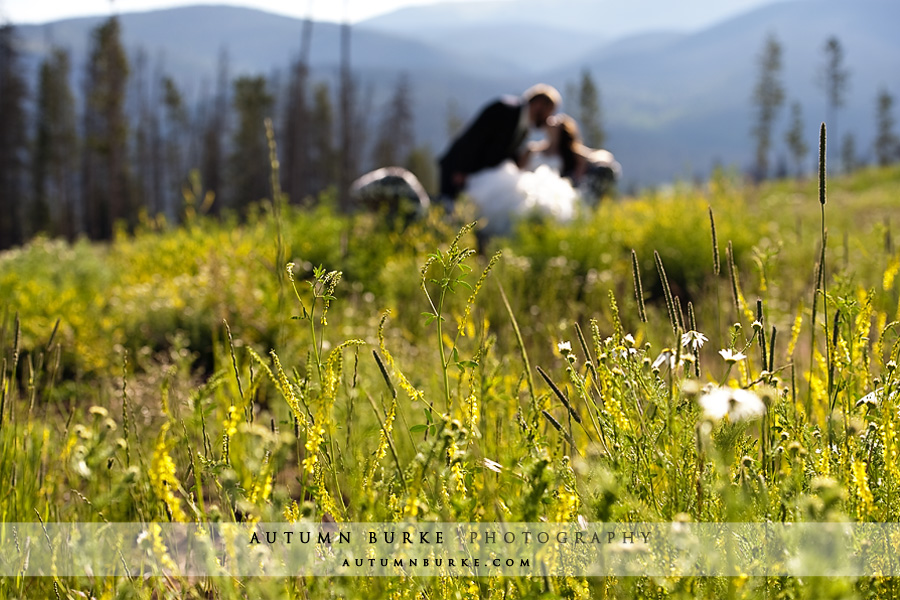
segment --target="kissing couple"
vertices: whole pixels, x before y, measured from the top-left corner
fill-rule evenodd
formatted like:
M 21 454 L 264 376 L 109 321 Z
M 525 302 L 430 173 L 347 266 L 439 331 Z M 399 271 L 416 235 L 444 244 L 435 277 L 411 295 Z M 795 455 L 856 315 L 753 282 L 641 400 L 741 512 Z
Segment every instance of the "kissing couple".
M 473 201 L 485 223 L 484 234 L 508 234 L 516 218 L 535 212 L 564 221 L 572 220 L 578 202 L 591 192 L 590 187 L 596 184 L 590 176 L 605 168 L 614 180 L 618 175 L 620 167 L 606 150 L 593 150 L 584 146 L 575 120 L 568 115 L 555 113 L 562 102 L 559 92 L 548 84 L 538 84 L 529 88 L 520 97 L 504 96 L 487 105 L 454 141 L 440 160 L 441 180 L 441 196 L 453 200 L 464 194 Z M 533 130 L 544 130 L 544 139 L 528 141 Z

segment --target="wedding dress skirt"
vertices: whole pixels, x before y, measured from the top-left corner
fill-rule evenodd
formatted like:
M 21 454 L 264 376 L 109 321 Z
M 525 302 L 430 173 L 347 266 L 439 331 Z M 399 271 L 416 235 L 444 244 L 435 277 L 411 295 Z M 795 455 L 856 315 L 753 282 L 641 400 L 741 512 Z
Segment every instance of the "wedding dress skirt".
M 505 161 L 496 167 L 476 172 L 468 177 L 465 191 L 478 208 L 485 233 L 492 235 L 510 234 L 514 222 L 520 218 L 534 214 L 550 217 L 562 222 L 570 221 L 574 216 L 578 193 L 568 180 L 560 176 L 551 164 L 544 163 L 533 165 L 535 170 L 521 170 L 511 161 Z

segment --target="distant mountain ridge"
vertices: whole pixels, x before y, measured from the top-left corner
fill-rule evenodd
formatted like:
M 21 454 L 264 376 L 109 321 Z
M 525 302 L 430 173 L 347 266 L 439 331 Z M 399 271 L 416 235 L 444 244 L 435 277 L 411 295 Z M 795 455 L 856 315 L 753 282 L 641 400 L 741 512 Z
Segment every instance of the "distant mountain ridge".
M 530 0 L 480 0 L 465 2 L 449 2 L 405 7 L 361 22 L 361 26 L 397 33 L 426 37 L 432 30 L 445 28 L 449 22 L 458 27 L 485 25 L 504 26 L 539 25 L 553 29 L 584 33 L 611 40 L 649 31 L 662 30 L 689 32 L 706 28 L 724 19 L 771 2 L 771 0 L 696 0 L 663 6 L 658 0 Z
M 141 46 L 153 60 L 161 57 L 165 69 L 176 75 L 195 76 L 200 68 L 213 78 L 220 49 L 227 48 L 231 69 L 237 74 L 252 72 L 268 73 L 289 63 L 299 53 L 303 29 L 303 20 L 241 7 L 198 5 L 155 11 L 123 14 L 118 17 L 121 23 L 124 47 L 132 52 Z M 353 66 L 360 69 L 378 68 L 395 64 L 411 71 L 422 68 L 448 70 L 455 68 L 457 61 L 443 51 L 418 42 L 370 30 L 354 29 Z M 24 25 L 19 28 L 27 51 L 40 55 L 53 44 L 68 48 L 74 53 L 74 64 L 80 64 L 87 50 L 90 31 L 109 17 L 85 17 L 38 25 Z M 339 24 L 318 22 L 313 26 L 311 54 L 316 67 L 321 69 L 336 68 L 339 60 Z
M 874 137 L 876 95 L 882 86 L 900 97 L 900 40 L 894 24 L 900 23 L 900 3 L 884 0 L 858 0 L 850 4 L 839 0 L 779 2 L 749 12 L 693 34 L 674 37 L 660 46 L 628 52 L 617 51 L 630 40 L 599 47 L 544 77 L 559 82 L 576 68 L 587 67 L 593 72 L 603 92 L 607 117 L 612 133 L 610 142 L 638 180 L 659 180 L 664 170 L 672 173 L 674 156 L 682 161 L 681 176 L 708 172 L 714 162 L 749 167 L 754 152 L 750 134 L 753 123 L 752 91 L 758 77 L 758 59 L 766 35 L 774 34 L 783 47 L 782 79 L 787 100 L 773 131 L 773 158 L 786 155 L 784 140 L 788 107 L 793 101 L 801 102 L 810 146 L 814 148 L 819 124 L 826 118 L 825 91 L 816 83 L 824 61 L 823 49 L 828 36 L 836 35 L 845 51 L 845 67 L 851 71 L 846 101 L 832 130 L 831 148 L 839 149 L 845 134 L 852 132 L 862 159 L 871 159 L 871 142 Z M 647 143 L 645 136 L 649 134 L 655 143 Z
M 751 158 L 752 89 L 757 77 L 757 58 L 766 35 L 773 32 L 784 46 L 784 80 L 788 102 L 801 101 L 812 147 L 817 126 L 824 116 L 824 92 L 815 85 L 815 74 L 824 59 L 822 48 L 828 35 L 837 35 L 844 47 L 851 76 L 847 105 L 841 110 L 838 135 L 853 131 L 863 155 L 873 138 L 875 97 L 881 85 L 900 98 L 900 37 L 894 31 L 900 20 L 900 3 L 889 0 L 798 0 L 768 4 L 695 31 L 677 31 L 655 28 L 648 13 L 648 28 L 621 37 L 642 9 L 646 14 L 649 0 L 621 4 L 604 0 L 556 0 L 557 11 L 540 12 L 551 0 L 513 0 L 479 3 L 495 12 L 471 12 L 458 22 L 448 19 L 446 10 L 471 7 L 466 3 L 416 7 L 362 22 L 353 28 L 352 67 L 363 86 L 373 122 L 402 72 L 408 75 L 413 95 L 416 135 L 438 155 L 448 143 L 448 113 L 467 120 L 494 95 L 519 92 L 539 79 L 565 90 L 588 67 L 600 89 L 609 147 L 624 166 L 626 183 L 650 184 L 707 173 L 715 162 L 747 167 Z M 132 55 L 142 47 L 151 65 L 173 75 L 191 100 L 211 89 L 216 78 L 216 61 L 222 47 L 228 47 L 230 75 L 282 73 L 273 80 L 285 84 L 287 68 L 299 51 L 304 21 L 234 6 L 197 6 L 121 15 L 124 43 Z M 105 16 L 18 27 L 32 74 L 52 43 L 72 51 L 75 90 L 79 92 L 90 32 Z M 312 32 L 311 62 L 314 79 L 333 79 L 338 63 L 339 25 L 316 22 Z M 589 25 L 591 17 L 581 15 L 579 28 L 568 25 L 577 8 L 605 11 L 609 26 Z M 774 155 L 784 154 L 782 121 L 773 133 Z M 506 21 L 502 10 L 516 9 L 518 18 Z M 424 23 L 411 32 L 409 23 Z M 749 6 L 761 0 L 740 0 Z

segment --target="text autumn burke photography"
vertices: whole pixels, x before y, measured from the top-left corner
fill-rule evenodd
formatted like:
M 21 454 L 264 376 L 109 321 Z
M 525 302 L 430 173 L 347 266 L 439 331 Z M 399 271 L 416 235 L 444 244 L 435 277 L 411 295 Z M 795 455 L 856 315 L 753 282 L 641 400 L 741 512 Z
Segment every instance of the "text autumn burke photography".
M 574 531 L 565 530 L 557 531 L 537 531 L 525 530 L 520 532 L 502 531 L 467 531 L 457 529 L 451 532 L 461 544 L 471 544 L 480 543 L 485 545 L 506 544 L 546 544 L 550 543 L 565 544 L 632 544 L 639 540 L 648 543 L 652 532 L 636 530 L 611 530 L 602 532 Z M 252 531 L 248 544 L 324 544 L 329 546 L 333 544 L 352 543 L 352 536 L 360 534 L 350 531 L 295 531 L 282 529 Z M 445 531 L 380 531 L 370 530 L 362 533 L 367 544 L 444 545 Z

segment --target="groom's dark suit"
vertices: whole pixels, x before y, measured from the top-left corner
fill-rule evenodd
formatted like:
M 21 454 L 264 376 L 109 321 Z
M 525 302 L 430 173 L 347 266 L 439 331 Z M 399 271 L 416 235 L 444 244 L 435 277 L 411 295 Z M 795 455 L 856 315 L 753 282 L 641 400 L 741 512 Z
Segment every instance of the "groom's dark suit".
M 517 150 L 527 134 L 527 122 L 523 124 L 523 111 L 527 110 L 525 101 L 521 98 L 510 96 L 505 96 L 485 107 L 475 120 L 455 140 L 440 160 L 441 174 L 441 195 L 454 199 L 463 190 L 459 179 L 477 171 L 495 166 L 507 159 L 517 160 Z

